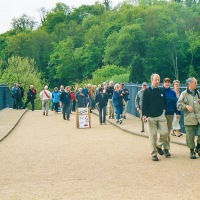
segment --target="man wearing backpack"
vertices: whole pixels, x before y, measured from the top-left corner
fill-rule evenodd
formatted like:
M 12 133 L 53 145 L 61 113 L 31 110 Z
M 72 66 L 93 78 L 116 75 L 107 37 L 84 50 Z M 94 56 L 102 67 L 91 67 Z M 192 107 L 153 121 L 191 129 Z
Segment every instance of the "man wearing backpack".
M 13 98 L 14 96 L 15 105 L 15 109 L 20 109 L 21 103 L 21 91 L 19 87 L 19 85 L 20 84 L 16 83 L 12 90 Z
M 166 97 L 162 90 L 160 88 L 159 90 L 160 76 L 157 74 L 152 74 L 151 77 L 151 86 L 145 90 L 143 95 L 142 110 L 142 118 L 144 122 L 147 122 L 150 144 L 152 152 L 151 153 L 153 162 L 154 161 L 158 161 L 157 153 L 161 154 L 159 155 L 164 155 L 164 153 L 162 149 L 162 146 L 166 141 L 168 134 L 167 121 L 165 115 L 165 111 L 167 106 L 167 102 Z M 157 141 L 157 133 L 161 134 L 160 135 L 160 137 Z

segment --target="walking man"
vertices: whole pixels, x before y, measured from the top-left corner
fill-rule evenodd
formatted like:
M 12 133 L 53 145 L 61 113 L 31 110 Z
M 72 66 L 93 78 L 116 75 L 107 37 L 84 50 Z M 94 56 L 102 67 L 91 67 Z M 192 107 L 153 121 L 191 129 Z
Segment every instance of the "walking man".
M 98 104 L 99 117 L 99 121 L 102 126 L 102 121 L 106 126 L 106 108 L 108 100 L 107 94 L 105 93 L 103 93 L 103 89 L 101 87 L 99 90 L 100 93 L 96 96 L 95 100 Z
M 37 94 L 36 90 L 35 90 L 33 85 L 30 85 L 30 88 L 28 92 L 27 93 L 27 99 L 23 108 L 25 109 L 29 102 L 31 102 L 32 107 L 32 111 L 34 111 L 34 101 L 36 98 L 36 94 Z
M 142 119 L 142 106 L 143 98 L 143 94 L 148 85 L 145 81 L 144 83 L 143 81 L 141 90 L 139 90 L 136 96 L 135 101 L 135 106 L 140 115 L 141 120 L 142 124 L 142 128 L 141 132 L 142 132 L 146 131 L 144 129 L 144 123 Z
M 124 83 L 122 83 L 120 84 L 121 92 L 122 94 L 123 92 L 123 104 L 124 102 L 122 116 L 125 120 L 126 119 L 126 115 L 128 103 L 129 97 L 128 99 L 129 92 L 127 88 L 125 87 Z
M 111 118 L 114 119 L 114 107 L 112 99 L 113 94 L 114 90 L 114 87 L 112 79 L 109 83 L 107 90 L 108 98 L 108 115 L 110 120 Z
M 45 115 L 48 116 L 49 104 L 50 100 L 52 97 L 52 93 L 48 90 L 48 86 L 46 86 L 45 85 L 44 90 L 43 89 L 40 93 L 40 98 L 42 102 L 42 105 L 43 115 L 47 114 Z
M 65 91 L 61 93 L 60 100 L 60 106 L 62 109 L 63 115 L 63 119 L 66 120 L 66 116 L 67 116 L 67 120 L 70 120 L 70 103 L 71 97 L 70 92 L 70 88 L 71 87 L 67 86 L 65 87 Z
M 157 74 L 152 74 L 151 77 L 151 86 L 145 90 L 143 96 L 142 111 L 143 121 L 146 122 L 147 120 L 147 126 L 149 135 L 151 150 L 152 160 L 154 161 L 158 161 L 157 152 L 161 155 L 165 154 L 164 153 L 162 149 L 162 146 L 166 141 L 168 133 L 167 125 L 167 121 L 165 117 L 165 112 L 167 104 L 166 97 L 162 90 L 158 88 L 160 81 L 160 76 Z M 160 135 L 160 137 L 157 141 L 157 133 L 161 134 Z
M 174 118 L 174 114 L 176 114 L 176 118 L 179 119 L 181 114 L 180 111 L 177 110 L 177 99 L 175 91 L 170 88 L 171 82 L 172 81 L 168 78 L 165 78 L 163 82 L 163 90 L 165 94 L 167 101 L 167 106 L 165 114 L 165 116 L 167 120 L 168 132 L 168 136 L 166 142 L 163 146 L 164 146 L 164 153 L 166 157 L 170 157 L 171 155 L 169 151 L 170 149 L 170 134 L 172 126 L 172 123 Z
M 190 150 L 190 158 L 192 159 L 196 159 L 196 154 L 197 152 L 200 157 L 200 94 L 198 90 L 197 92 L 197 86 L 198 86 L 196 78 L 192 77 L 186 80 L 187 88 L 186 90 L 182 92 L 179 98 L 177 105 L 178 109 L 184 112 L 184 123 L 186 131 L 186 143 Z M 196 129 L 198 134 L 197 139 L 197 145 L 195 150 L 195 137 Z

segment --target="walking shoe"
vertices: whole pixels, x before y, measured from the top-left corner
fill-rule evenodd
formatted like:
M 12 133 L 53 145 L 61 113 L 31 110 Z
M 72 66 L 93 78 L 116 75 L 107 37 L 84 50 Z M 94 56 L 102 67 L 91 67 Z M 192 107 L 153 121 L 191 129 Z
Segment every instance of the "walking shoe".
M 160 155 L 164 155 L 164 153 L 162 149 L 158 147 L 157 146 L 157 151 Z
M 158 157 L 156 156 L 152 156 L 152 161 L 159 161 Z
M 45 112 L 43 112 L 43 115 L 45 115 Z
M 141 130 L 141 132 L 146 132 L 143 130 Z
M 171 155 L 167 149 L 164 149 L 164 153 L 166 157 L 170 157 Z
M 126 116 L 125 116 L 122 118 L 126 119 Z
M 175 131 L 175 133 L 177 137 L 181 137 L 183 134 L 178 131 Z
M 192 149 L 191 148 L 190 157 L 192 159 L 196 159 L 196 154 L 194 150 Z
M 196 149 L 195 147 L 195 152 L 199 154 L 197 155 L 200 156 L 200 144 L 197 144 Z
M 63 119 L 66 120 L 65 114 L 64 116 L 63 114 Z
M 122 119 L 121 120 L 120 118 L 119 123 L 122 124 Z
M 176 136 L 175 131 L 174 133 L 174 129 L 171 133 L 172 136 Z

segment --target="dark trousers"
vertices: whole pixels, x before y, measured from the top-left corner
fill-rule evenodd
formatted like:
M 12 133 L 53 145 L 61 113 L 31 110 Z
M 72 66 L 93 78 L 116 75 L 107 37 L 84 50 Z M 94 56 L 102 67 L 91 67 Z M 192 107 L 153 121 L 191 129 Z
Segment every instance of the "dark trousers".
M 34 111 L 34 99 L 32 98 L 27 98 L 27 102 L 26 100 L 25 104 L 23 108 L 26 108 L 29 102 L 31 102 L 32 107 L 32 111 Z
M 70 103 L 68 104 L 63 104 L 63 116 L 66 116 L 68 120 L 70 117 Z
M 75 99 L 73 102 L 72 111 L 75 111 L 76 103 Z
M 106 106 L 102 107 L 98 107 L 99 113 L 99 120 L 101 124 L 102 122 L 105 123 L 106 121 Z M 102 119 L 103 117 L 103 121 Z
M 53 103 L 55 108 L 55 111 L 58 112 L 59 103 Z

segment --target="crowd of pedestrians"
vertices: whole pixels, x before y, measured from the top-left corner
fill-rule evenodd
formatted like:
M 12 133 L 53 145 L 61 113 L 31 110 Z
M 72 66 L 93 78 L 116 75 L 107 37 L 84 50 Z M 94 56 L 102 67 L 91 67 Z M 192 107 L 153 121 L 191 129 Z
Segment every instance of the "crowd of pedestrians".
M 160 76 L 157 74 L 152 74 L 151 79 L 151 83 L 149 88 L 147 82 L 143 82 L 141 90 L 137 94 L 135 98 L 135 106 L 141 118 L 141 132 L 145 131 L 144 123 L 147 123 L 147 128 L 149 136 L 151 150 L 152 160 L 157 161 L 159 160 L 157 154 L 164 155 L 168 158 L 171 157 L 170 148 L 170 137 L 173 136 L 181 137 L 179 120 L 182 112 L 184 113 L 184 123 L 186 131 L 186 143 L 190 150 L 190 159 L 196 159 L 196 152 L 200 157 L 200 94 L 197 90 L 197 80 L 194 78 L 190 78 L 186 81 L 187 85 L 187 89 L 181 93 L 180 88 L 180 81 L 176 80 L 172 81 L 168 78 L 163 78 L 162 87 L 159 87 L 160 83 Z M 106 115 L 110 119 L 115 119 L 117 123 L 121 124 L 126 117 L 127 108 L 129 100 L 129 90 L 125 87 L 124 83 L 118 83 L 114 84 L 111 80 L 108 85 L 105 82 L 97 86 L 89 84 L 85 84 L 81 89 L 77 83 L 74 91 L 71 86 L 65 86 L 61 85 L 59 90 L 56 86 L 53 92 L 49 91 L 46 85 L 39 95 L 42 103 L 42 114 L 48 116 L 50 101 L 52 105 L 51 109 L 55 111 L 55 113 L 62 112 L 62 116 L 64 120 L 70 120 L 70 115 L 78 108 L 89 107 L 91 113 L 93 109 L 97 108 L 99 113 L 99 121 L 100 125 L 106 124 Z M 27 100 L 23 105 L 24 90 L 21 84 L 16 83 L 12 89 L 12 93 L 14 100 L 14 108 L 17 109 L 25 108 L 31 102 L 33 112 L 34 110 L 34 102 L 37 93 L 32 84 L 27 93 Z M 195 146 L 195 134 L 198 133 L 197 140 Z M 171 88 L 171 83 L 173 84 L 173 88 Z

